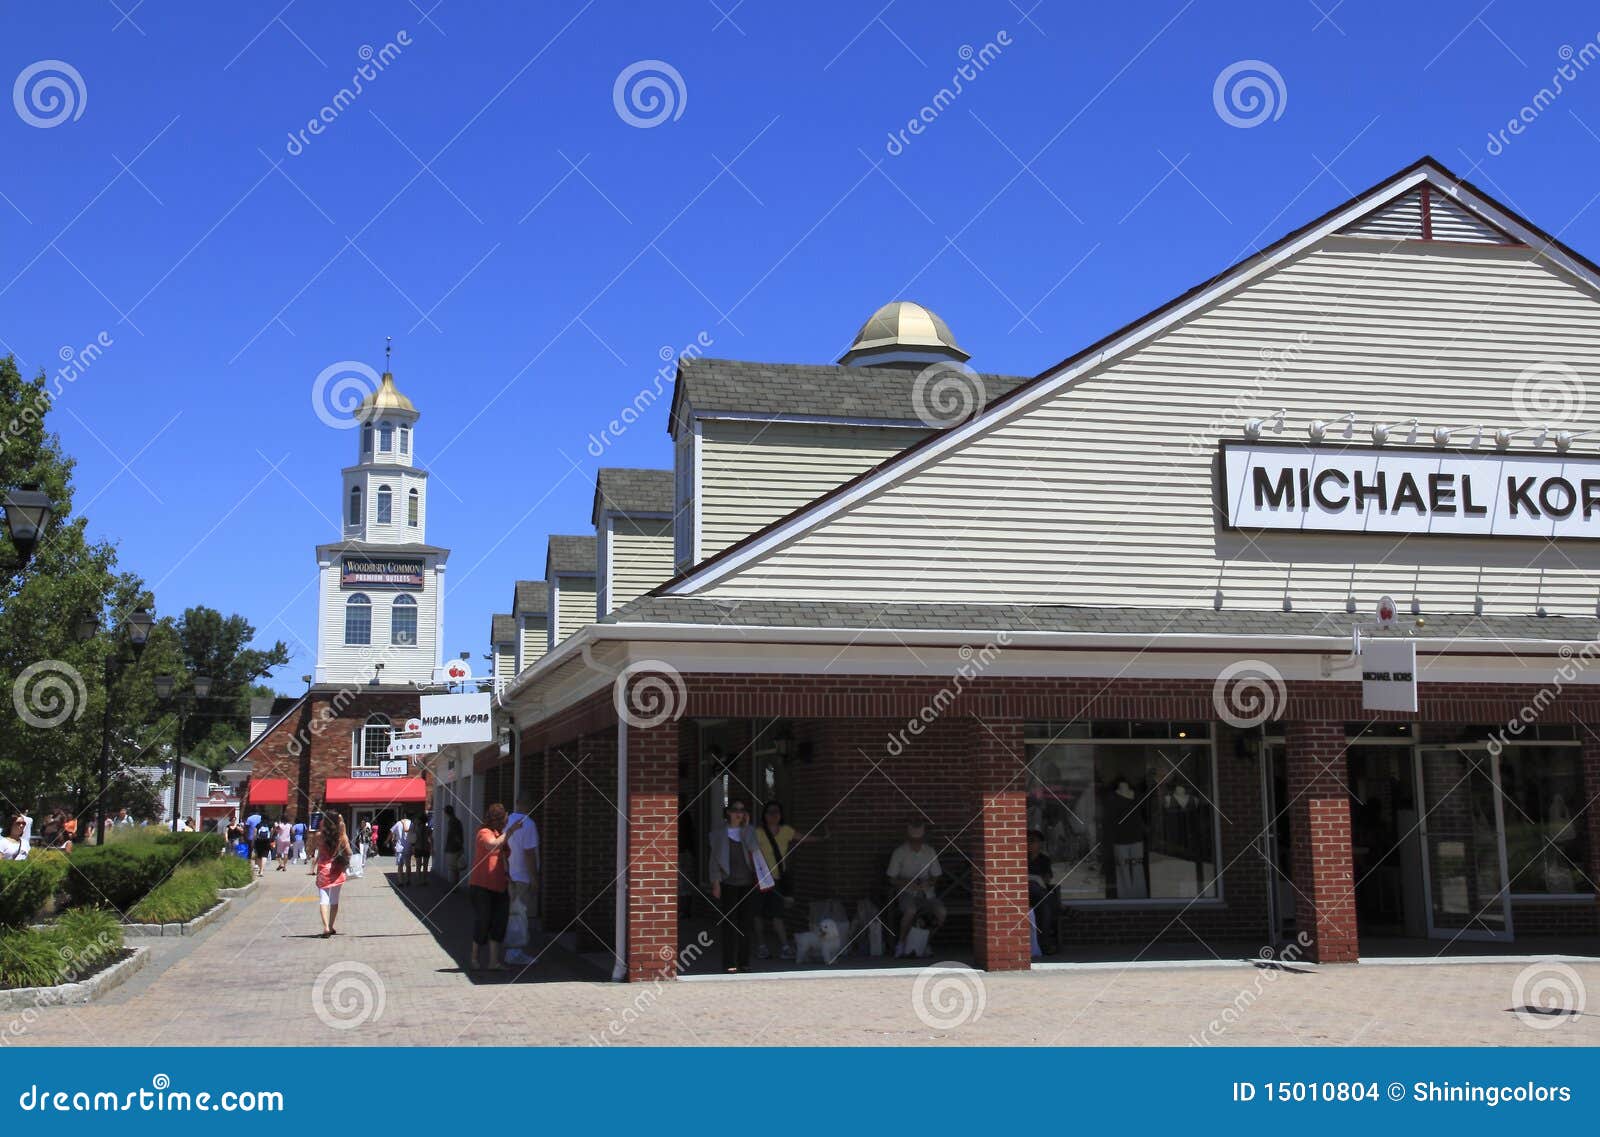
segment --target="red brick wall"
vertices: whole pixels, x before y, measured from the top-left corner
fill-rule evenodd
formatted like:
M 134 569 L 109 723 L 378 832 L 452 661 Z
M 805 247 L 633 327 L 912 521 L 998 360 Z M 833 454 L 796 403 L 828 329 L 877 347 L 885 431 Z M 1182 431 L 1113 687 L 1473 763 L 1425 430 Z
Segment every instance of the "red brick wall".
M 1343 718 L 1336 721 L 1291 721 L 1286 728 L 1287 789 L 1290 807 L 1297 928 L 1313 939 L 1310 958 L 1321 963 L 1352 962 L 1358 957 L 1350 809 L 1348 797 L 1345 728 Z
M 306 816 L 322 802 L 328 777 L 350 777 L 352 761 L 351 735 L 374 713 L 386 714 L 397 728 L 420 711 L 417 693 L 341 689 L 336 691 L 314 691 L 258 741 L 249 754 L 253 762 L 252 778 L 288 778 L 290 790 L 288 813 Z M 413 762 L 412 773 L 427 774 Z
M 617 744 L 615 727 L 605 733 L 585 736 L 580 768 L 574 776 L 577 791 L 575 844 L 577 860 L 576 929 L 580 951 L 611 950 L 615 942 L 615 883 L 617 875 L 616 845 L 618 814 L 617 793 Z
M 1028 911 L 1026 824 L 1026 754 L 1023 723 L 1015 720 L 973 721 L 969 733 L 973 743 L 971 774 L 977 805 L 977 866 L 973 886 L 974 923 L 973 938 L 977 965 L 988 970 L 1024 970 L 1030 967 L 1030 930 Z
M 678 775 L 679 723 L 669 722 L 648 730 L 628 729 L 628 822 L 627 965 L 630 982 L 673 976 L 678 950 Z

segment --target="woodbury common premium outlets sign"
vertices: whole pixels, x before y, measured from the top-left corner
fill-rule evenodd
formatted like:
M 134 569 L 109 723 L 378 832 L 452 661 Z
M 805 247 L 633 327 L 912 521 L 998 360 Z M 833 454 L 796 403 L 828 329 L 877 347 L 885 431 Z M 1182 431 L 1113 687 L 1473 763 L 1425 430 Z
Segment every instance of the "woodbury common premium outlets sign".
M 1223 442 L 1220 466 L 1227 525 L 1235 529 L 1483 537 L 1600 538 L 1600 458 L 1559 455 L 1484 453 L 1437 450 Z
M 424 561 L 416 558 L 382 558 L 346 555 L 341 560 L 341 588 L 387 588 L 411 590 L 421 590 L 424 586 Z

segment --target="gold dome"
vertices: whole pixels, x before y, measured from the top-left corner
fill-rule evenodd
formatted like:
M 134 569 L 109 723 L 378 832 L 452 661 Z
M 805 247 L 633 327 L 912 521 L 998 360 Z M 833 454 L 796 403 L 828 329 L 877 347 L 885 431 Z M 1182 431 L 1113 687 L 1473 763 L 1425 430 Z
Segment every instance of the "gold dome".
M 410 399 L 400 392 L 394 383 L 392 373 L 386 371 L 382 376 L 378 388 L 366 397 L 355 412 L 355 416 L 363 422 L 386 412 L 397 411 L 415 416 L 419 415 Z
M 947 324 L 934 312 L 913 301 L 896 301 L 879 308 L 861 328 L 850 348 L 839 361 L 846 365 L 871 365 L 876 359 L 884 358 L 885 362 L 925 357 L 953 358 L 963 362 L 970 357 L 956 342 Z

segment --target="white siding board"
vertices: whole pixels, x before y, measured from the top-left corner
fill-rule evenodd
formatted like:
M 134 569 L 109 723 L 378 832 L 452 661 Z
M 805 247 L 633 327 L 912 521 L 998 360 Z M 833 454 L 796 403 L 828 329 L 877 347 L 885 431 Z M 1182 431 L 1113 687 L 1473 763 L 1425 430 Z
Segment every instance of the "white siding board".
M 1367 237 L 1380 237 L 1392 239 L 1422 239 L 1422 212 L 1419 192 L 1412 191 L 1386 206 L 1364 217 L 1340 231 L 1346 234 Z
M 1495 244 L 1504 244 L 1507 238 L 1453 200 L 1435 193 L 1430 199 L 1430 216 L 1432 239 L 1437 240 Z
M 558 623 L 556 628 L 557 642 L 563 641 L 584 626 L 595 623 L 597 598 L 594 576 L 569 576 L 564 574 L 559 577 L 559 587 L 557 591 Z
M 1304 440 L 1310 419 L 1329 421 L 1330 442 L 1342 438 L 1342 413 L 1357 412 L 1356 442 L 1366 443 L 1373 420 L 1395 424 L 1391 441 L 1405 441 L 1407 419 L 1421 419 L 1417 442 L 1429 443 L 1433 427 L 1519 427 L 1514 389 L 1519 371 L 1539 361 L 1563 362 L 1583 378 L 1586 407 L 1600 408 L 1600 301 L 1568 275 L 1550 271 L 1527 249 L 1418 244 L 1392 247 L 1335 238 L 1058 393 L 705 589 L 701 595 L 900 601 L 978 601 L 1208 608 L 1218 587 L 1227 607 L 1280 608 L 1285 595 L 1307 610 L 1339 610 L 1352 592 L 1363 612 L 1384 591 L 1429 610 L 1469 611 L 1481 593 L 1487 611 L 1592 615 L 1600 598 L 1600 543 L 1414 538 L 1399 545 L 1384 537 L 1243 536 L 1215 524 L 1212 467 L 1219 437 L 1239 437 L 1245 420 L 1288 408 L 1286 439 Z M 1474 432 L 1459 428 L 1453 445 L 1464 445 Z
M 618 517 L 612 520 L 609 545 L 610 553 L 610 594 L 607 599 L 608 610 L 614 610 L 673 577 L 673 523 L 671 519 L 633 519 Z
M 924 438 L 924 432 L 901 428 L 878 428 L 807 424 L 706 421 L 701 424 L 701 556 L 707 558 Z

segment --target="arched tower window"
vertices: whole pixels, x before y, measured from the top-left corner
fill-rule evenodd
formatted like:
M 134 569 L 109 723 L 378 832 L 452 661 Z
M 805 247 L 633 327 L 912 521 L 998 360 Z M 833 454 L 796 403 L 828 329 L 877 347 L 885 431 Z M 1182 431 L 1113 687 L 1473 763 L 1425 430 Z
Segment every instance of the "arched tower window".
M 403 594 L 396 597 L 393 603 L 391 614 L 391 644 L 401 646 L 413 646 L 417 645 L 418 621 L 418 611 L 415 599 L 408 595 Z
M 399 453 L 403 455 L 409 455 L 410 451 L 411 431 L 409 424 L 401 424 L 399 428 Z
M 420 496 L 418 488 L 411 488 L 408 494 L 407 513 L 407 522 L 410 527 L 415 527 L 419 526 L 420 504 Z
M 392 519 L 392 492 L 390 486 L 385 484 L 379 486 L 377 493 L 376 508 L 376 524 L 389 524 Z
M 351 646 L 362 646 L 369 645 L 371 641 L 372 607 L 370 598 L 366 594 L 356 593 L 347 599 L 345 622 L 345 644 Z
M 361 441 L 362 454 L 371 454 L 373 446 L 373 431 L 371 425 L 366 425 L 362 426 Z
M 349 496 L 348 523 L 353 526 L 361 525 L 362 501 L 361 488 L 357 485 L 351 487 Z
M 393 426 L 389 423 L 382 423 L 379 428 L 379 451 L 386 453 L 392 451 L 393 441 Z
M 385 714 L 373 714 L 368 717 L 362 729 L 360 741 L 360 752 L 357 756 L 357 764 L 361 766 L 377 767 L 388 757 L 393 731 L 391 721 Z

